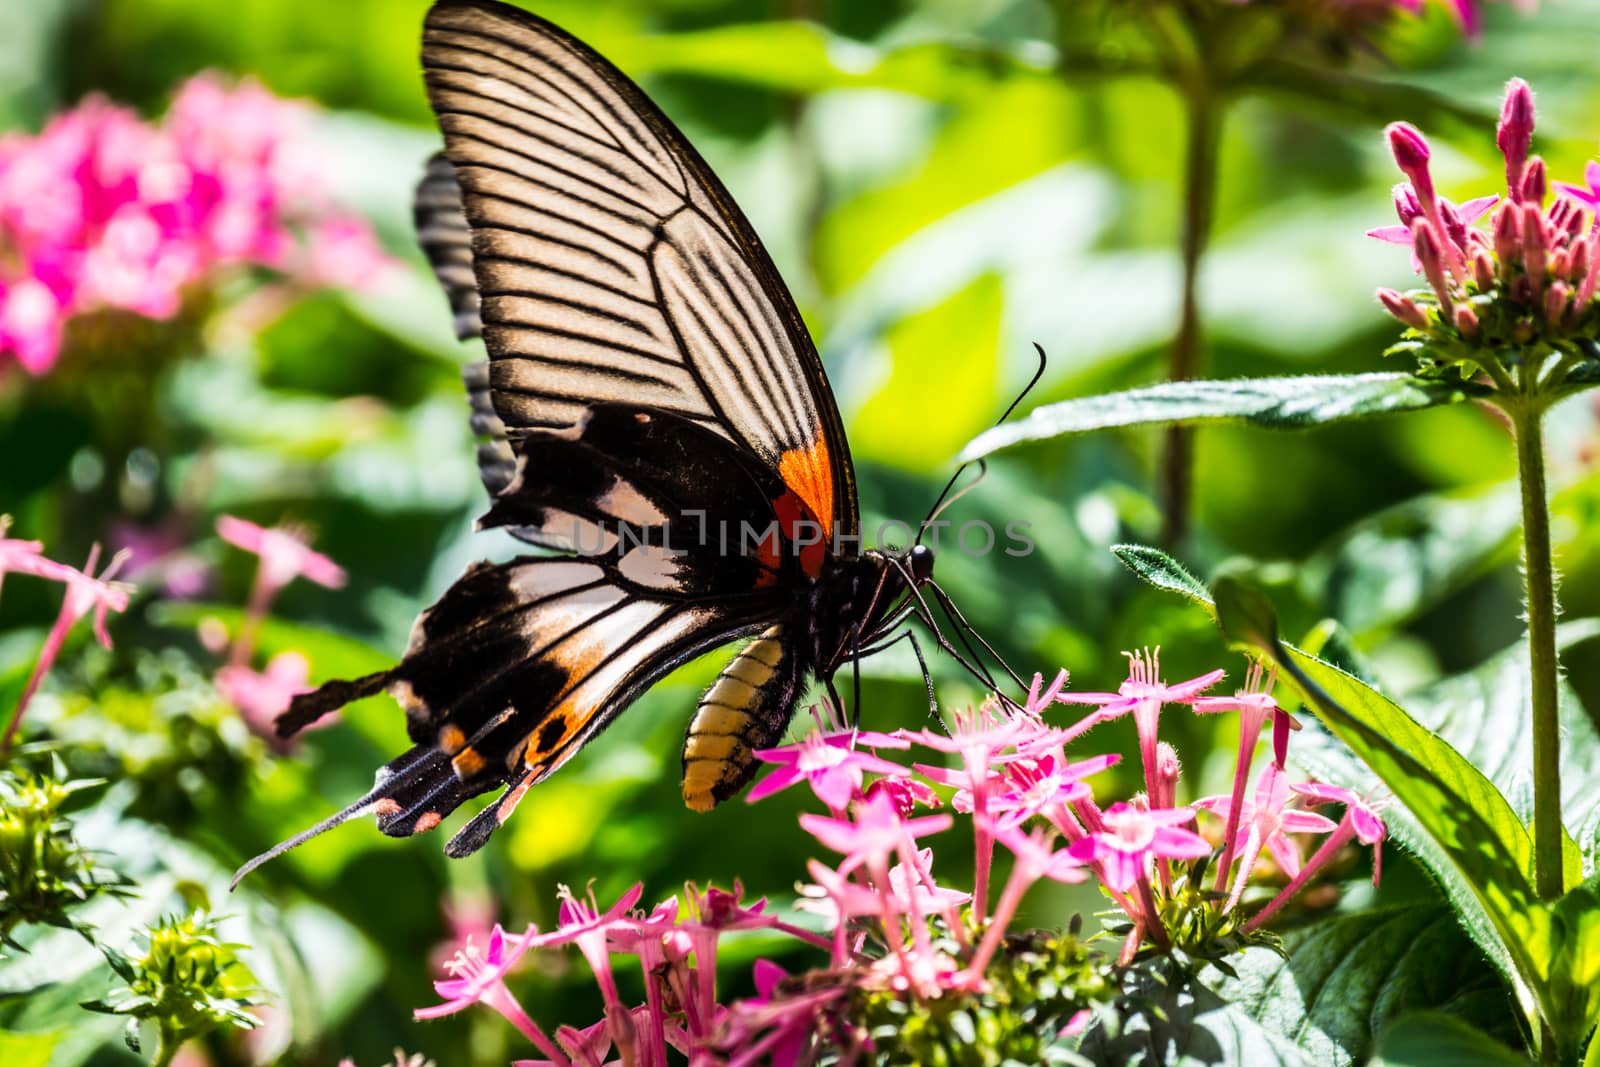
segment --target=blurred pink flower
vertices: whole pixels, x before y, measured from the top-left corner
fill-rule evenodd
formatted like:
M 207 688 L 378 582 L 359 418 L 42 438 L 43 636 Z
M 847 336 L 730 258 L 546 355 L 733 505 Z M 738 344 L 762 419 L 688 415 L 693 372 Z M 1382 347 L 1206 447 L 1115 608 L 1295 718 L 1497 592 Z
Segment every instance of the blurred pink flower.
M 308 105 L 278 98 L 253 81 L 229 85 L 217 74 L 200 74 L 180 88 L 164 121 L 147 125 L 131 111 L 94 96 L 53 118 L 39 134 L 0 137 L 0 263 L 0 350 L 35 375 L 46 372 L 59 356 L 65 324 L 74 315 L 110 307 L 161 320 L 177 315 L 191 290 L 209 284 L 223 267 L 252 264 L 282 271 L 303 284 L 357 286 L 369 283 L 389 264 L 365 223 L 334 209 L 304 137 Z
M 309 548 L 302 534 L 293 529 L 281 527 L 265 528 L 236 517 L 225 515 L 217 518 L 216 529 L 223 539 L 246 551 L 258 554 L 261 562 L 260 580 L 274 593 L 297 577 L 304 577 L 317 584 L 330 588 L 339 588 L 345 585 L 346 572 L 326 556 Z
M 886 867 L 889 856 L 902 847 L 910 847 L 917 837 L 947 830 L 953 823 L 950 815 L 937 815 L 902 820 L 890 798 L 880 794 L 856 804 L 854 818 L 830 818 L 812 814 L 801 814 L 800 825 L 826 847 L 845 856 L 841 871 L 846 872 L 863 865 L 873 869 Z
M 219 669 L 215 680 L 218 690 L 240 713 L 252 732 L 275 743 L 281 743 L 273 727 L 274 719 L 287 709 L 294 696 L 312 690 L 308 683 L 310 666 L 305 656 L 298 651 L 289 650 L 280 653 L 270 661 L 264 671 L 258 673 L 246 666 L 230 664 Z
M 100 545 L 93 545 L 83 572 L 47 559 L 41 555 L 39 543 L 0 539 L 0 572 L 7 570 L 60 581 L 65 585 L 62 607 L 45 640 L 32 671 L 0 741 L 0 755 L 8 751 L 28 706 L 42 681 L 51 668 L 73 626 L 86 615 L 92 615 L 92 627 L 96 639 L 109 650 L 111 643 L 106 626 L 109 611 L 124 612 L 128 606 L 131 586 L 112 580 L 126 561 L 126 555 L 118 553 L 99 576 L 93 575 L 100 553 Z
M 279 591 L 298 576 L 329 588 L 341 588 L 346 582 L 346 572 L 326 556 L 309 548 L 302 533 L 287 527 L 265 528 L 234 516 L 222 515 L 215 521 L 218 534 L 228 542 L 259 557 L 259 563 L 247 604 L 245 618 L 235 641 L 230 659 L 231 665 L 246 666 L 253 651 L 256 632 Z

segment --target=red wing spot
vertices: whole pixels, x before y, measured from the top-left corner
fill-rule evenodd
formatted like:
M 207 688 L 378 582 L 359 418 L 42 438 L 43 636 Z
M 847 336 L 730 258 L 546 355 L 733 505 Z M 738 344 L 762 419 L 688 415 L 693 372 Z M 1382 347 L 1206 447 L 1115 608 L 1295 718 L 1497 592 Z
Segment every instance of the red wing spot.
M 402 807 L 394 798 L 383 798 L 375 803 L 373 810 L 375 815 L 379 817 L 389 817 L 399 813 Z
M 814 579 L 820 576 L 827 549 L 827 527 L 820 524 L 810 512 L 806 504 L 791 490 L 772 503 L 779 522 L 779 528 L 790 542 L 799 546 L 798 555 L 803 571 Z
M 414 826 L 414 833 L 425 833 L 437 827 L 442 820 L 440 814 L 436 812 L 428 812 L 418 817 Z

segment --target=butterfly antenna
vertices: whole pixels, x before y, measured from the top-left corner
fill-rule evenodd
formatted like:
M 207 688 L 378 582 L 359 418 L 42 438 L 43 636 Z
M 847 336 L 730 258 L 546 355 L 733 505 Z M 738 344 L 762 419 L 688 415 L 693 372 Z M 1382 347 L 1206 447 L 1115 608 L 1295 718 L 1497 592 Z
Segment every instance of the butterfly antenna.
M 948 593 L 930 579 L 926 584 L 933 590 L 936 598 L 960 630 L 965 630 L 974 639 L 1020 688 L 1027 690 L 1028 686 L 993 647 L 962 614 Z
M 929 629 L 938 647 L 950 655 L 970 674 L 998 696 L 1000 688 L 963 635 L 958 632 L 971 658 L 963 655 L 942 632 L 928 602 L 923 598 L 915 580 L 905 563 L 892 555 L 889 561 L 899 569 L 906 581 L 908 590 L 920 609 L 916 613 Z
M 915 543 L 921 544 L 923 533 L 944 509 L 977 486 L 986 474 L 986 464 L 981 459 L 961 465 L 951 477 L 937 498 L 922 526 Z M 995 424 L 1000 425 L 1007 421 L 1026 397 L 1038 384 L 1047 369 L 1048 359 L 1046 352 L 1038 342 L 1034 342 L 1033 346 L 1038 354 L 1039 362 L 1037 369 L 1027 384 L 1005 410 Z M 981 469 L 978 478 L 954 497 L 947 500 L 953 488 L 962 475 L 975 461 Z
M 352 819 L 372 813 L 382 799 L 379 795 L 380 784 L 378 788 L 341 811 L 310 828 L 276 845 L 246 862 L 233 876 L 229 884 L 230 892 L 237 888 L 241 881 L 259 867 L 316 837 Z

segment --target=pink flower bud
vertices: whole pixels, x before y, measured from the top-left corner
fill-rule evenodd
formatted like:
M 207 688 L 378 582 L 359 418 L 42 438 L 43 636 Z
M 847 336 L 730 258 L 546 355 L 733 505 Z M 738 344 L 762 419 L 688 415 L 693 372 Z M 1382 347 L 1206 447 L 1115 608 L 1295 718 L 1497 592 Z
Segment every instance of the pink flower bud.
M 1574 312 L 1580 314 L 1586 309 L 1593 298 L 1600 281 L 1600 258 L 1594 245 L 1596 238 L 1591 237 L 1581 243 L 1579 247 L 1586 250 L 1586 269 L 1575 300 Z
M 1502 108 L 1496 141 L 1506 161 L 1507 189 L 1513 199 L 1518 198 L 1535 124 L 1535 112 L 1533 96 L 1526 82 L 1520 78 L 1513 78 L 1508 84 Z
M 1493 259 L 1487 251 L 1479 250 L 1472 259 L 1473 278 L 1477 288 L 1480 292 L 1486 292 L 1492 289 L 1495 283 L 1495 272 Z
M 1414 190 L 1409 182 L 1403 182 L 1395 185 L 1392 190 L 1392 199 L 1400 222 L 1409 227 L 1412 221 L 1422 215 L 1422 208 Z
M 1496 214 L 1494 225 L 1494 247 L 1503 275 L 1508 276 L 1513 266 L 1520 258 L 1519 254 L 1521 243 L 1519 213 L 1512 202 L 1506 201 Z
M 1449 240 L 1458 248 L 1465 251 L 1467 246 L 1467 228 L 1466 223 L 1461 214 L 1448 200 L 1440 200 L 1439 205 L 1439 210 L 1445 233 Z
M 1590 255 L 1591 251 L 1590 242 L 1586 239 L 1578 239 L 1571 244 L 1569 265 L 1565 275 L 1569 280 L 1579 281 L 1587 275 L 1590 263 Z
M 1553 327 L 1559 328 L 1566 309 L 1567 302 L 1570 291 L 1565 282 L 1555 281 L 1545 294 L 1544 307 L 1546 322 Z
M 1534 296 L 1538 297 L 1544 286 L 1549 246 L 1542 209 L 1534 201 L 1521 204 L 1522 214 L 1521 224 L 1522 238 L 1522 264 Z
M 1569 276 L 1571 259 L 1571 254 L 1568 249 L 1562 248 L 1555 251 L 1550 260 L 1550 273 L 1553 278 L 1562 279 Z
M 1524 173 L 1518 199 L 1522 202 L 1541 206 L 1547 193 L 1547 176 L 1544 161 L 1539 157 L 1535 157 L 1528 163 Z
M 1379 301 L 1390 314 L 1405 325 L 1420 330 L 1428 329 L 1428 321 L 1424 313 L 1413 300 L 1392 289 L 1380 289 L 1377 294 Z
M 1425 213 L 1434 197 L 1434 188 L 1429 170 L 1431 151 L 1425 138 L 1416 128 L 1407 123 L 1397 122 L 1389 125 L 1385 132 L 1390 149 L 1399 168 L 1410 180 L 1420 205 Z
M 1454 322 L 1457 330 L 1465 338 L 1470 340 L 1476 338 L 1478 334 L 1478 317 L 1472 309 L 1465 305 L 1459 305 L 1454 312 Z
M 1179 759 L 1174 748 L 1166 742 L 1159 742 L 1157 748 L 1154 782 L 1160 795 L 1151 799 L 1156 808 L 1170 808 L 1175 806 L 1176 786 L 1181 771 Z
M 1425 276 L 1437 295 L 1441 308 L 1446 314 L 1450 313 L 1452 305 L 1449 288 L 1441 260 L 1439 242 L 1427 220 L 1419 219 L 1412 223 L 1414 250 Z

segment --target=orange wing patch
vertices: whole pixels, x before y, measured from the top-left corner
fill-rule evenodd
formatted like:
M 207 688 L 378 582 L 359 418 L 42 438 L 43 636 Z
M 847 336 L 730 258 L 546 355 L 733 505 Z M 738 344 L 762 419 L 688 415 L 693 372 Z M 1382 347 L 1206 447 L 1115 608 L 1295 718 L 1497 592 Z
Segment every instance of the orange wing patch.
M 818 438 L 807 448 L 786 450 L 779 459 L 779 474 L 790 489 L 806 506 L 823 529 L 825 536 L 831 536 L 831 527 L 834 510 L 833 468 L 825 436 L 819 431 Z

